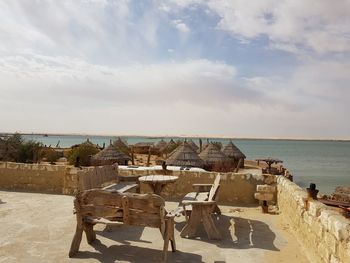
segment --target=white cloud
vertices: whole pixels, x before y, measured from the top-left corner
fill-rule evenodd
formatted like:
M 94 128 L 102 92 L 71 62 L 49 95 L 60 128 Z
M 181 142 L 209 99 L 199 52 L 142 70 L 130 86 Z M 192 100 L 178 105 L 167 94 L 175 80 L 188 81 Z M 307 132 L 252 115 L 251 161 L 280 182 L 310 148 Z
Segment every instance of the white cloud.
M 2 129 L 8 131 L 23 131 L 112 133 L 177 134 L 201 134 L 243 136 L 291 137 L 295 136 L 320 137 L 345 137 L 350 131 L 350 125 L 342 120 L 348 103 L 347 72 L 349 65 L 329 62 L 322 65 L 323 70 L 317 69 L 320 65 L 315 61 L 295 72 L 292 76 L 287 78 L 258 76 L 241 80 L 235 67 L 224 63 L 205 60 L 191 60 L 181 63 L 137 64 L 132 66 L 114 67 L 91 64 L 79 59 L 72 59 L 68 57 L 50 57 L 30 54 L 18 56 L 4 57 L 0 59 L 0 74 L 1 90 L 0 116 L 2 120 Z M 339 94 L 339 98 L 344 95 L 344 101 L 337 99 L 337 108 L 333 108 L 334 94 L 343 90 L 347 93 Z M 334 79 L 338 84 L 330 97 L 326 93 Z M 317 86 L 323 82 L 325 86 L 323 91 Z M 319 76 L 317 72 L 325 73 Z
M 180 20 L 174 20 L 173 23 L 176 29 L 182 33 L 189 33 L 190 31 L 189 27 L 183 22 Z
M 169 2 L 177 4 L 178 8 L 185 8 L 200 4 L 205 5 L 217 13 L 220 18 L 218 28 L 232 33 L 236 37 L 248 40 L 255 39 L 261 36 L 267 36 L 270 42 L 270 47 L 272 47 L 294 52 L 296 47 L 311 49 L 319 53 L 336 52 L 350 52 L 350 22 L 349 17 L 350 1 L 346 0 L 331 1 L 323 0 L 298 1 L 292 0 L 286 0 L 282 1 L 276 0 L 257 1 L 235 0 L 227 1 L 219 0 L 197 1 L 174 0 Z

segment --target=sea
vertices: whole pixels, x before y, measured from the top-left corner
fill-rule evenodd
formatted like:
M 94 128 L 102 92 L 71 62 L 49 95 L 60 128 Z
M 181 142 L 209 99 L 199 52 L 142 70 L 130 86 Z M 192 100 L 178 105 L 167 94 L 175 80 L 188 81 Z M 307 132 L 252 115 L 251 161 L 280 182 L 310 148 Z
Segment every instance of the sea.
M 304 188 L 309 186 L 310 183 L 315 183 L 321 193 L 329 194 L 334 192 L 336 186 L 350 186 L 350 141 L 312 140 L 252 139 L 231 139 L 249 159 L 253 160 L 257 158 L 272 157 L 283 160 L 283 165 L 293 174 L 295 183 Z M 88 139 L 92 142 L 101 146 L 104 144 L 108 145 L 110 141 L 118 138 L 110 136 L 68 135 L 39 135 L 31 134 L 29 135 L 23 135 L 24 139 L 38 141 L 48 146 L 57 147 L 68 147 L 83 142 Z M 149 137 L 133 136 L 125 137 L 120 137 L 129 144 L 134 144 L 138 142 L 156 142 L 162 139 L 169 141 L 171 137 Z M 210 138 L 209 141 L 216 141 L 221 142 L 224 146 L 230 139 L 216 138 Z M 192 138 L 188 137 L 187 139 L 191 139 L 199 146 L 199 138 Z M 208 139 L 202 138 L 204 144 Z M 173 136 L 174 140 L 180 139 Z

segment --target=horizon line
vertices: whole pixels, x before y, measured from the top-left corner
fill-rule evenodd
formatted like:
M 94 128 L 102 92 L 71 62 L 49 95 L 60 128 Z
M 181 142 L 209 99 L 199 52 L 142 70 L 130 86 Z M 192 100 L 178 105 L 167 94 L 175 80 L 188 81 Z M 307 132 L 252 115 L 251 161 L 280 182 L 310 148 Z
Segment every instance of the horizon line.
M 249 137 L 245 137 L 221 135 L 213 136 L 215 135 L 193 135 L 183 134 L 177 135 L 165 134 L 167 135 L 161 134 L 150 135 L 138 134 L 100 134 L 78 133 L 49 133 L 41 132 L 43 133 L 33 132 L 30 133 L 26 132 L 0 132 L 0 135 L 20 133 L 19 134 L 23 135 L 33 135 L 64 136 L 80 136 L 103 137 L 133 137 L 156 138 L 196 138 L 201 139 L 199 138 L 208 139 L 230 139 L 235 140 L 233 139 L 244 140 L 280 140 L 303 141 L 342 141 L 347 142 L 345 141 L 350 141 L 350 138 L 318 138 L 296 137 L 253 137 L 255 136 Z

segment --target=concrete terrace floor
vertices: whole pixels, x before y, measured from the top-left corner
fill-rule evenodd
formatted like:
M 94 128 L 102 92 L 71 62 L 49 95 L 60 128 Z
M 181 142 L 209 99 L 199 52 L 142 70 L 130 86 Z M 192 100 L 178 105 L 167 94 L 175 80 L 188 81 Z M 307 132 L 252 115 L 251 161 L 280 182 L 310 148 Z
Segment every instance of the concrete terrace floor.
M 160 262 L 163 243 L 159 230 L 151 228 L 119 226 L 107 227 L 103 225 L 95 226 L 97 238 L 93 245 L 88 245 L 84 235 L 82 240 L 79 253 L 72 259 L 68 258 L 68 252 L 75 229 L 76 224 L 75 217 L 72 213 L 73 207 L 73 197 L 69 196 L 0 191 L 0 262 L 140 262 Z M 270 214 L 262 214 L 258 207 L 235 207 L 221 206 L 223 213 L 218 222 L 220 231 L 224 238 L 220 241 L 208 240 L 203 229 L 199 231 L 202 238 L 192 239 L 180 238 L 179 233 L 185 222 L 184 217 L 175 218 L 177 222 L 175 232 L 178 252 L 173 253 L 169 251 L 168 262 L 210 262 L 214 263 L 234 262 L 238 263 L 261 262 L 296 262 L 300 263 L 309 262 L 303 254 L 302 249 L 289 230 L 289 226 L 281 222 L 281 216 Z M 167 202 L 166 205 L 169 210 L 176 207 L 177 203 Z

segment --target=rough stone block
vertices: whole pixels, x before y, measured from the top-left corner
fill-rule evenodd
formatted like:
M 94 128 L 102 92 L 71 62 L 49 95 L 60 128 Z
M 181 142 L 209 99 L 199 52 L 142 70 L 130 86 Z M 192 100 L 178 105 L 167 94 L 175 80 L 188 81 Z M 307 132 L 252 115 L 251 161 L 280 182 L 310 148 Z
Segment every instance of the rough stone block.
M 339 258 L 337 258 L 333 255 L 331 255 L 330 263 L 339 263 L 341 262 L 337 259 Z
M 350 221 L 343 217 L 343 216 L 339 214 L 334 214 L 336 215 L 330 215 L 328 218 L 328 226 L 327 224 L 330 233 L 332 233 L 339 241 L 348 240 L 350 236 Z
M 320 218 L 321 222 L 324 227 L 324 228 L 328 230 L 328 218 L 333 215 L 339 215 L 338 213 L 333 210 L 322 210 L 321 213 Z
M 268 175 L 268 177 L 267 175 L 264 181 L 266 184 L 271 184 L 275 183 L 277 179 L 276 180 L 276 176 L 272 175 Z
M 257 185 L 256 190 L 258 191 L 256 192 L 267 193 L 274 193 L 276 191 L 276 187 L 275 186 L 265 185 Z
M 309 200 L 308 205 L 308 212 L 311 216 L 315 217 L 319 217 L 321 214 L 321 212 L 322 210 L 328 208 L 325 205 L 317 201 Z
M 330 256 L 331 254 L 328 247 L 327 246 L 324 242 L 320 242 L 317 249 L 318 253 L 324 261 L 325 262 L 329 262 L 330 260 Z
M 269 201 L 273 200 L 273 194 L 267 193 L 255 193 L 254 195 L 255 199 L 262 201 Z
M 311 225 L 311 231 L 319 238 L 323 238 L 323 226 L 319 220 L 314 220 Z
M 329 232 L 325 232 L 324 237 L 324 241 L 327 247 L 330 251 L 330 254 L 334 254 L 336 253 L 337 245 L 337 241 L 335 237 L 330 233 Z

